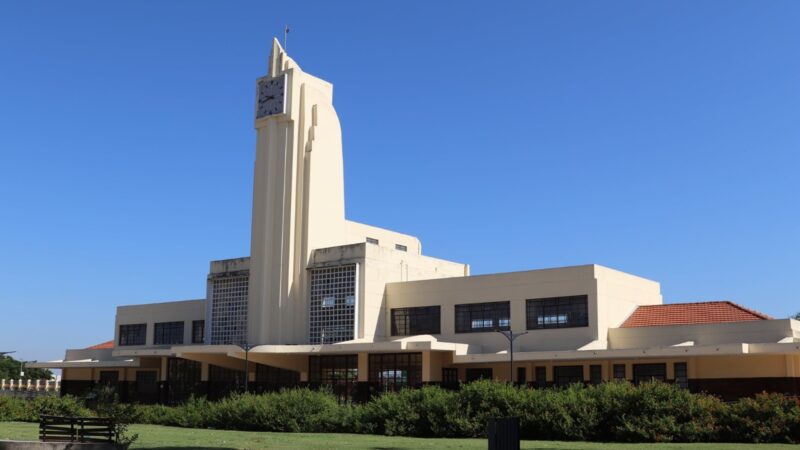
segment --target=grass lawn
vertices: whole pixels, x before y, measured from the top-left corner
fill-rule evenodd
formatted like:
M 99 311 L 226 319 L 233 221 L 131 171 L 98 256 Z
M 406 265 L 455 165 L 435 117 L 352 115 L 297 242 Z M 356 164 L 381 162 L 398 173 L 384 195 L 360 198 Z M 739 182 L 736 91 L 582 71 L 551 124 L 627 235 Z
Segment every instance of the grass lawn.
M 323 449 L 379 449 L 383 450 L 420 449 L 487 449 L 486 439 L 434 439 L 347 434 L 273 433 L 265 432 L 245 432 L 221 430 L 191 429 L 150 425 L 132 425 L 131 431 L 140 435 L 139 439 L 132 448 L 153 449 Z M 740 444 L 613 444 L 576 442 L 536 441 L 523 441 L 522 449 L 586 449 L 661 450 L 697 449 L 708 450 L 737 449 L 756 448 L 760 450 L 785 449 L 799 449 L 794 445 L 771 444 L 754 445 Z M 0 422 L 0 439 L 29 440 L 38 440 L 38 423 Z

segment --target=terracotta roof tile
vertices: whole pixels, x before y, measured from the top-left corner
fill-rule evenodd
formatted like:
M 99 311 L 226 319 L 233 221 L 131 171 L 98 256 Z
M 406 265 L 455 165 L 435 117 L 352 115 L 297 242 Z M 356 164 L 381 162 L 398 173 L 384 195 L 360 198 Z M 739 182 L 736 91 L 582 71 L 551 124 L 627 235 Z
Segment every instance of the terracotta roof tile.
M 88 347 L 87 349 L 110 349 L 114 348 L 114 341 L 112 340 Z
M 729 301 L 710 301 L 706 302 L 684 303 L 639 306 L 625 321 L 620 327 L 624 328 L 693 324 L 722 323 L 761 320 L 769 320 L 771 317 Z

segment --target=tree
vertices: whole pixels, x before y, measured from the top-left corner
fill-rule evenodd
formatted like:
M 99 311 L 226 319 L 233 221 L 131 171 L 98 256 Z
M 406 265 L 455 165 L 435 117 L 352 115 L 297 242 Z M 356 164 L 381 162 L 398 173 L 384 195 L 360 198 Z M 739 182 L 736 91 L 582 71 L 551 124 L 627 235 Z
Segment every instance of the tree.
M 51 371 L 47 369 L 29 368 L 25 368 L 23 377 L 19 377 L 22 370 L 22 362 L 15 359 L 9 356 L 0 356 L 0 379 L 17 379 L 21 378 L 26 379 L 51 379 L 53 375 Z
M 796 313 L 793 317 L 794 319 L 799 320 L 800 320 L 800 312 Z

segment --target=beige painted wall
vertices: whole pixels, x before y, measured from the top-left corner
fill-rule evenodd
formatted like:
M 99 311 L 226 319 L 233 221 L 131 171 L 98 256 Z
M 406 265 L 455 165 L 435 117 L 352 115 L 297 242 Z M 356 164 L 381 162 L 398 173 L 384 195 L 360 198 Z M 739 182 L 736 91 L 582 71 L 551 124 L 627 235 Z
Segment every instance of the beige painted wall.
M 695 346 L 704 345 L 713 345 L 731 343 L 775 343 L 788 336 L 792 336 L 792 321 L 788 319 L 766 320 L 709 324 L 662 326 L 651 327 L 617 328 L 608 330 L 609 340 L 609 348 L 614 349 L 641 348 L 676 345 L 689 341 L 693 341 Z

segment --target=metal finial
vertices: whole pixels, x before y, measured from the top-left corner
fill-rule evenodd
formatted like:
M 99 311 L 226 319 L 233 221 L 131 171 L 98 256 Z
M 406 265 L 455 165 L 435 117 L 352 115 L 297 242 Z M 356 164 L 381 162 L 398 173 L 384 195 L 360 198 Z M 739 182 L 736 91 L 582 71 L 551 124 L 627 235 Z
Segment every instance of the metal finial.
M 284 33 L 284 46 L 283 44 L 284 50 L 287 50 L 288 39 L 288 35 L 290 31 L 290 29 L 287 24 L 286 26 L 285 24 Z

